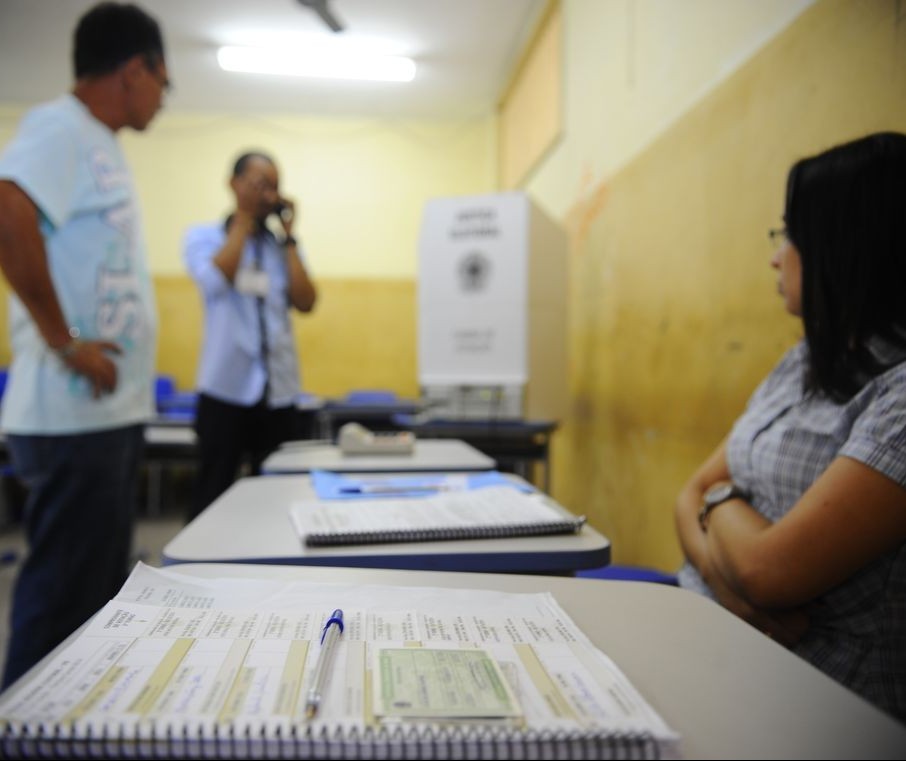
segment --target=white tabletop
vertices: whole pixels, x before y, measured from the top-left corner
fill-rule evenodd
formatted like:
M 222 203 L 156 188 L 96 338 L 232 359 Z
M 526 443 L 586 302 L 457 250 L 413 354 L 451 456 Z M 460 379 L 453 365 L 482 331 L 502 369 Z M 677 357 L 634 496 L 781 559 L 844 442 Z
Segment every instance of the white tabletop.
M 491 589 L 513 592 L 549 592 L 597 646 L 619 666 L 645 698 L 681 736 L 681 750 L 685 758 L 903 758 L 906 753 L 906 728 L 713 602 L 683 589 L 648 583 L 534 576 L 249 565 L 189 564 L 172 570 L 202 577 L 245 577 L 412 586 Z
M 262 465 L 262 471 L 267 474 L 306 473 L 319 469 L 346 472 L 405 472 L 428 471 L 480 471 L 493 469 L 497 466 L 494 460 L 470 445 L 455 439 L 420 439 L 415 441 L 413 454 L 344 455 L 336 445 L 319 442 L 289 442 L 266 458 Z
M 190 447 L 197 443 L 197 436 L 191 425 L 164 425 L 150 424 L 145 427 L 145 440 L 148 445 L 159 446 L 176 445 Z
M 305 547 L 288 517 L 292 502 L 317 498 L 308 475 L 241 478 L 173 538 L 163 549 L 163 564 L 198 562 L 284 563 L 310 565 L 496 572 L 563 573 L 606 565 L 610 558 L 610 541 L 586 523 L 578 534 L 509 538 L 395 543 L 328 547 Z M 563 507 L 550 500 L 556 509 L 571 517 Z M 512 480 L 525 483 L 520 477 L 507 475 Z

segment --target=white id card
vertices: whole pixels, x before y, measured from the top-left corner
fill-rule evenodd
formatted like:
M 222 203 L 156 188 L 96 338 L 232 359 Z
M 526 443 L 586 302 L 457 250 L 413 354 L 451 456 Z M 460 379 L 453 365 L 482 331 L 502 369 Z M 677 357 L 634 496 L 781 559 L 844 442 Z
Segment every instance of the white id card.
M 240 269 L 236 274 L 234 282 L 234 286 L 237 291 L 244 294 L 260 297 L 267 297 L 269 280 L 267 273 L 263 271 L 250 269 Z

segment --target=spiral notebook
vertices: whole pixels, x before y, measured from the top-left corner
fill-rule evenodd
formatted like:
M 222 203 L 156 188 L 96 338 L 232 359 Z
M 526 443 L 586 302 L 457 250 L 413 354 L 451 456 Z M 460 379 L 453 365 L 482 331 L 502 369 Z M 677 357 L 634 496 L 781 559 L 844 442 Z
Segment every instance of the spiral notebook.
M 577 533 L 585 523 L 585 517 L 574 517 L 557 508 L 542 493 L 527 494 L 509 486 L 490 486 L 485 488 L 432 494 L 418 498 L 404 498 L 375 494 L 374 499 L 340 503 L 316 500 L 294 502 L 289 508 L 290 518 L 303 543 L 308 547 L 407 542 L 502 538 Z
M 228 578 L 203 579 L 139 564 L 119 594 L 77 633 L 0 697 L 0 757 L 225 758 L 446 758 L 647 758 L 679 756 L 679 739 L 616 666 L 583 634 L 549 593 L 517 594 L 484 590 Z M 305 700 L 318 659 L 319 632 L 336 606 L 343 606 L 345 621 L 317 717 L 306 719 Z

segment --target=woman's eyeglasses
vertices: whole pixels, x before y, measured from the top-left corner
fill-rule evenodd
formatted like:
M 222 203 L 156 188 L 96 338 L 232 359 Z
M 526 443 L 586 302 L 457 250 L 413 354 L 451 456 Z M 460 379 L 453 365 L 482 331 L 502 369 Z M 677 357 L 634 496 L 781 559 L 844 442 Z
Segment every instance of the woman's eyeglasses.
M 785 243 L 788 239 L 788 231 L 786 227 L 776 228 L 769 229 L 768 234 L 770 240 L 773 245 L 777 247 Z

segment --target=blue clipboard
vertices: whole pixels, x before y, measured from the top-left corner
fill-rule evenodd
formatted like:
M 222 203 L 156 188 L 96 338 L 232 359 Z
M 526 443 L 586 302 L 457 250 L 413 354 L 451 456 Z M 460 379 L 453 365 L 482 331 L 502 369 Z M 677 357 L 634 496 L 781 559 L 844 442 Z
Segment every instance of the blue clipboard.
M 515 483 L 497 471 L 457 475 L 420 475 L 385 477 L 350 476 L 324 470 L 313 470 L 310 475 L 317 498 L 327 500 L 344 500 L 394 498 L 422 498 L 445 492 L 470 490 L 493 486 L 506 485 L 526 493 L 533 493 L 536 489 L 528 484 Z

